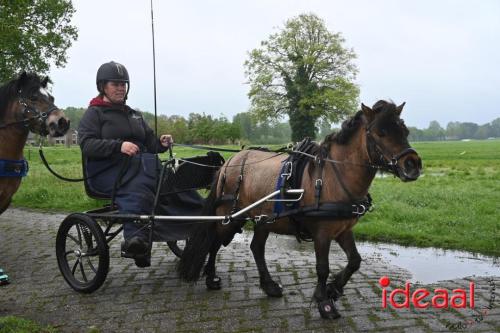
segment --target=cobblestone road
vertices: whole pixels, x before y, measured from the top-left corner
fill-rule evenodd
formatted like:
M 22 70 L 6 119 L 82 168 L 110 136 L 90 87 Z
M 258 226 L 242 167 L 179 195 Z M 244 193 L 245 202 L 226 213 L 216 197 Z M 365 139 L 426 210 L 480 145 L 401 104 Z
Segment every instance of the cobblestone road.
M 119 257 L 119 239 L 111 243 L 111 267 L 106 281 L 100 289 L 89 295 L 77 294 L 67 285 L 58 270 L 55 254 L 55 235 L 64 215 L 44 214 L 11 208 L 0 217 L 0 265 L 11 278 L 12 284 L 0 288 L 0 316 L 17 315 L 55 326 L 63 332 L 87 332 L 93 328 L 103 332 L 337 332 L 379 331 L 388 332 L 445 332 L 449 331 L 472 332 L 500 332 L 500 273 L 494 278 L 478 277 L 445 281 L 432 285 L 421 286 L 432 291 L 437 287 L 449 289 L 468 288 L 469 281 L 474 281 L 476 286 L 475 309 L 449 310 L 429 308 L 425 310 L 381 308 L 381 290 L 377 280 L 384 275 L 391 276 L 391 288 L 402 287 L 410 275 L 406 270 L 386 264 L 378 257 L 364 257 L 362 266 L 346 287 L 345 294 L 336 304 L 343 317 L 334 321 L 322 320 L 311 298 L 315 285 L 315 260 L 311 244 L 298 244 L 293 238 L 270 236 L 267 248 L 267 260 L 271 273 L 284 287 L 284 297 L 277 299 L 267 298 L 259 288 L 257 271 L 249 247 L 250 235 L 245 233 L 220 252 L 217 268 L 224 284 L 221 291 L 207 291 L 203 281 L 194 285 L 181 282 L 176 276 L 175 267 L 178 261 L 165 245 L 155 243 L 151 268 L 138 269 L 131 260 Z M 346 261 L 338 246 L 333 244 L 330 257 L 332 272 L 341 268 Z M 484 309 L 491 303 L 493 309 Z

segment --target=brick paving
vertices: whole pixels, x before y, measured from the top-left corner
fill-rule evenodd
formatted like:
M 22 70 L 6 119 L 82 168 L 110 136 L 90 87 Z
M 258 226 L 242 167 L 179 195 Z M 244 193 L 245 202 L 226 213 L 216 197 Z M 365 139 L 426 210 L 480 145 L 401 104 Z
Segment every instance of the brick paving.
M 121 258 L 119 252 L 120 239 L 114 240 L 110 245 L 110 271 L 103 286 L 92 294 L 86 295 L 74 292 L 66 283 L 59 272 L 55 255 L 55 237 L 60 223 L 65 216 L 60 214 L 46 214 L 17 209 L 9 209 L 0 218 L 0 265 L 11 278 L 12 284 L 0 287 L 0 316 L 15 315 L 35 320 L 40 323 L 53 325 L 63 332 L 88 332 L 96 329 L 100 332 L 375 332 L 500 332 L 500 273 L 494 278 L 478 277 L 443 281 L 433 285 L 412 286 L 412 290 L 422 286 L 432 291 L 435 287 L 448 288 L 467 288 L 470 280 L 476 283 L 476 309 L 448 310 L 428 308 L 424 310 L 381 308 L 381 290 L 377 280 L 384 275 L 391 276 L 391 287 L 402 287 L 411 274 L 403 269 L 388 264 L 376 256 L 363 258 L 361 269 L 353 276 L 337 306 L 343 317 L 334 321 L 322 320 L 311 298 L 316 283 L 314 254 L 311 244 L 299 244 L 291 237 L 270 235 L 267 247 L 267 261 L 273 277 L 284 286 L 284 297 L 276 299 L 267 297 L 258 287 L 258 275 L 249 246 L 251 234 L 246 232 L 236 238 L 234 242 L 220 252 L 217 266 L 224 288 L 219 291 L 207 291 L 203 280 L 196 284 L 187 284 L 178 279 L 175 270 L 178 261 L 165 244 L 155 242 L 151 267 L 143 269 L 137 268 L 130 259 Z M 330 259 L 332 272 L 340 269 L 347 261 L 338 246 L 332 246 Z M 485 308 L 493 298 L 493 308 L 486 313 Z

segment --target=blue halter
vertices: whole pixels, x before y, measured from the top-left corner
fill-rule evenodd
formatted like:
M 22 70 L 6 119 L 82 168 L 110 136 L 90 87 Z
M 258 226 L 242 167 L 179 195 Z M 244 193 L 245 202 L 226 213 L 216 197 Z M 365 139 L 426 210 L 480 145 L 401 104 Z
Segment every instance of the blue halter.
M 23 177 L 27 176 L 29 168 L 27 160 L 12 160 L 0 159 L 0 177 Z

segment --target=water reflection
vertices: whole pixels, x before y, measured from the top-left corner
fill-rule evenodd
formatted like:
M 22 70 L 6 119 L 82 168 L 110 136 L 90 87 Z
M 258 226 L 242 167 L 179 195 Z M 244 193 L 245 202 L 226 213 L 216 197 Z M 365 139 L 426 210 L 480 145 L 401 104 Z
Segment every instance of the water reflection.
M 490 257 L 463 251 L 447 250 L 432 248 L 407 247 L 393 244 L 383 243 L 357 242 L 357 246 L 362 258 L 368 261 L 379 260 L 404 269 L 411 273 L 411 282 L 429 284 L 445 280 L 451 280 L 459 278 L 478 276 L 500 276 L 500 258 Z M 312 259 L 314 250 L 312 243 L 298 243 L 295 237 L 271 234 L 268 240 L 266 257 L 271 260 L 275 257 L 279 258 L 287 255 L 287 249 L 301 252 L 306 251 L 311 252 Z M 245 233 L 234 239 L 240 241 L 249 242 L 252 236 Z M 332 243 L 332 251 L 337 255 L 344 257 L 339 246 Z
M 358 249 L 362 257 L 370 256 L 376 254 L 384 260 L 391 264 L 408 270 L 412 275 L 411 282 L 419 282 L 427 284 L 439 281 L 474 276 L 500 276 L 500 262 L 499 258 L 489 257 L 464 251 L 446 250 L 434 248 L 426 248 L 408 247 L 392 244 L 381 243 L 359 242 Z

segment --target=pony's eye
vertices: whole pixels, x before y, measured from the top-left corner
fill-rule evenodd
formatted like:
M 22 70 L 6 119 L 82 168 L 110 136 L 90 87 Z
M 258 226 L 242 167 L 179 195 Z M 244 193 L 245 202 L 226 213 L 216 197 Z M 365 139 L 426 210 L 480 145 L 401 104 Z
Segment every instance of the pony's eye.
M 387 131 L 384 129 L 380 129 L 376 131 L 378 132 L 377 133 L 379 137 L 383 137 L 387 135 Z

